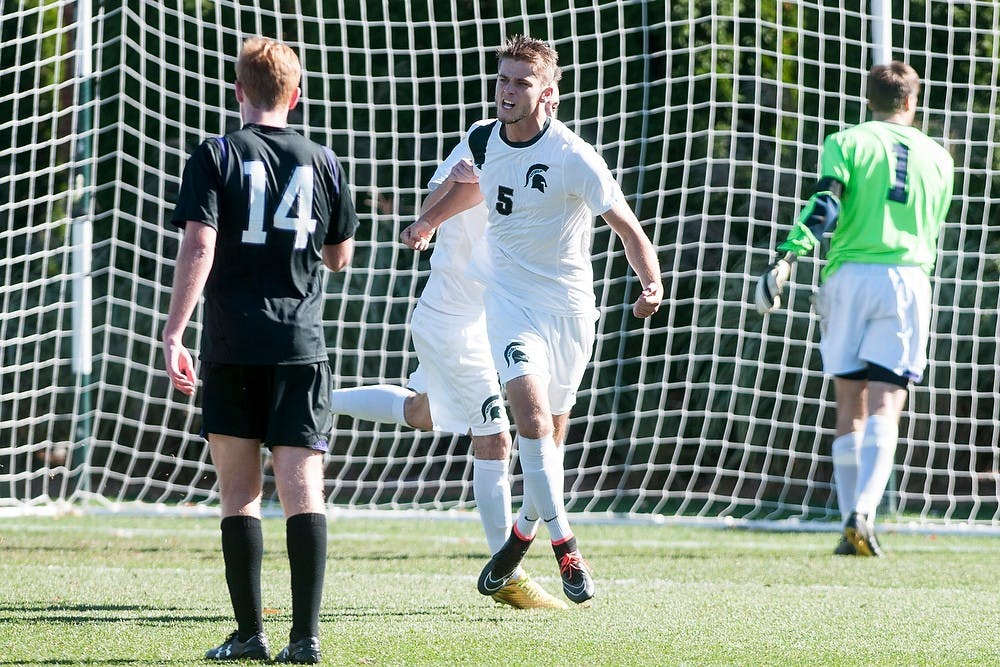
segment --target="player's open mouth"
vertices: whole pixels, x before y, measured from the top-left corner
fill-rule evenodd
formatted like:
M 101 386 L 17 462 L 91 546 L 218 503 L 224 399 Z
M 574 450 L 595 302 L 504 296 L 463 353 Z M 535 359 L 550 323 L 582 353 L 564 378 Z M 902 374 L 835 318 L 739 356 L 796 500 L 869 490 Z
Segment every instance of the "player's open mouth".
M 501 106 L 506 109 L 513 109 L 515 105 L 515 103 L 510 101 L 504 100 L 501 102 Z

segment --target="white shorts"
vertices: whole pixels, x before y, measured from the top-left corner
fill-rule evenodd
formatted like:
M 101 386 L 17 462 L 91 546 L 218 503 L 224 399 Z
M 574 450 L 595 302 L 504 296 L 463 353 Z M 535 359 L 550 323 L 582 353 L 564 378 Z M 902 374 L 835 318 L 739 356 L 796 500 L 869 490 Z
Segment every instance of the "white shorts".
M 577 391 L 593 352 L 596 337 L 594 316 L 561 316 L 522 307 L 496 294 L 488 293 L 484 296 L 487 325 L 494 361 L 502 384 L 525 375 L 540 376 L 547 385 L 551 413 L 556 416 L 569 412 L 576 400 Z
M 927 364 L 926 352 L 930 326 L 931 293 L 929 277 L 920 267 L 850 263 L 845 263 L 821 286 L 815 307 L 821 319 L 820 349 L 825 373 L 832 375 L 842 375 L 864 369 L 869 363 L 881 366 L 910 381 L 920 381 Z
M 456 315 L 443 313 L 418 302 L 411 319 L 411 334 L 419 365 L 409 378 L 407 385 L 413 391 L 427 394 L 434 430 L 460 434 L 492 435 L 509 429 L 509 422 L 501 397 L 500 386 L 490 352 L 484 315 Z

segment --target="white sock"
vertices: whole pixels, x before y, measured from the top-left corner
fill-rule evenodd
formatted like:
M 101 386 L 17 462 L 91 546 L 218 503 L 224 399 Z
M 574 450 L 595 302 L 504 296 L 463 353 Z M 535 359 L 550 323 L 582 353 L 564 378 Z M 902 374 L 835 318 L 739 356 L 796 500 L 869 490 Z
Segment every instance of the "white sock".
M 518 446 L 526 497 L 528 497 L 549 531 L 552 542 L 562 541 L 573 536 L 564 507 L 564 474 L 562 464 L 562 456 L 556 446 L 551 434 L 539 439 L 518 437 Z
M 523 489 L 522 503 L 521 507 L 514 520 L 513 529 L 517 532 L 519 537 L 526 540 L 533 539 L 536 533 L 539 520 L 538 513 L 526 487 Z M 518 441 L 518 437 L 515 433 L 513 446 L 519 451 Z
M 534 506 L 527 491 L 525 491 L 521 508 L 514 522 L 514 528 L 522 539 L 529 539 L 533 538 L 537 530 L 539 519 L 538 513 Z
M 867 516 L 870 522 L 874 521 L 875 513 L 884 493 L 891 475 L 894 463 L 894 455 L 898 438 L 898 425 L 890 418 L 874 415 L 868 418 L 862 442 L 859 451 L 859 466 L 856 493 L 855 511 Z
M 859 451 L 863 434 L 862 432 L 852 432 L 837 437 L 832 444 L 832 454 L 833 472 L 839 510 L 841 517 L 841 523 L 845 522 L 855 506 L 855 493 L 857 485 Z
M 491 460 L 475 458 L 473 462 L 473 489 L 480 517 L 491 554 L 495 554 L 505 543 L 509 535 L 512 523 L 511 508 L 511 489 L 508 474 L 508 460 Z
M 409 426 L 405 419 L 404 407 L 406 399 L 414 393 L 408 389 L 393 385 L 372 385 L 331 391 L 331 412 L 338 414 L 346 414 L 358 419 L 383 423 L 394 423 L 404 426 Z

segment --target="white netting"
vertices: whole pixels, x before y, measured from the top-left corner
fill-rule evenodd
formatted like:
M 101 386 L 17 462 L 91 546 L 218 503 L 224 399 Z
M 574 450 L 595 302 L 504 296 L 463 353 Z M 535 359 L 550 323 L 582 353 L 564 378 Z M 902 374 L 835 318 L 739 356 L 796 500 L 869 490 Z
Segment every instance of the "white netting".
M 834 518 L 829 452 L 833 423 L 832 389 L 821 373 L 809 300 L 820 262 L 800 260 L 786 308 L 764 320 L 751 308 L 751 277 L 764 269 L 814 180 L 822 137 L 864 119 L 863 77 L 873 59 L 867 8 L 825 1 L 795 3 L 535 0 L 459 3 L 441 0 L 341 2 L 126 2 L 98 6 L 92 20 L 77 21 L 85 2 L 20 3 L 3 11 L 0 76 L 0 504 L 17 506 L 94 497 L 155 503 L 211 503 L 217 498 L 193 403 L 170 391 L 158 350 L 179 234 L 167 224 L 186 156 L 200 140 L 239 126 L 230 80 L 240 41 L 253 33 L 280 37 L 294 46 L 303 60 L 305 101 L 291 122 L 343 158 L 362 220 L 354 267 L 328 279 L 328 345 L 339 386 L 402 381 L 415 364 L 406 325 L 429 263 L 396 243 L 398 231 L 411 220 L 431 172 L 473 121 L 491 115 L 495 49 L 505 36 L 524 32 L 554 42 L 565 70 L 560 117 L 603 153 L 660 253 L 669 300 L 651 322 L 638 322 L 627 313 L 637 289 L 614 235 L 599 223 L 593 248 L 601 316 L 595 354 L 573 413 L 566 455 L 569 510 L 630 515 L 826 519 Z M 996 193 L 998 12 L 995 2 L 913 1 L 894 8 L 892 56 L 912 62 L 925 80 L 918 124 L 954 152 L 957 168 L 956 195 L 944 234 L 935 284 L 935 326 L 926 381 L 914 389 L 901 429 L 893 503 L 916 520 L 999 524 L 996 377 L 997 243 L 988 235 Z M 339 418 L 328 470 L 330 502 L 338 507 L 438 509 L 473 506 L 468 439 L 423 434 Z M 92 226 L 91 271 L 71 252 Z M 74 312 L 74 294 L 91 278 L 93 299 Z M 79 50 L 89 54 L 93 78 L 80 68 Z M 80 314 L 93 316 L 92 331 L 81 331 Z M 93 44 L 78 50 L 80 24 Z M 72 360 L 91 341 L 94 355 Z M 198 316 L 186 340 L 195 347 Z

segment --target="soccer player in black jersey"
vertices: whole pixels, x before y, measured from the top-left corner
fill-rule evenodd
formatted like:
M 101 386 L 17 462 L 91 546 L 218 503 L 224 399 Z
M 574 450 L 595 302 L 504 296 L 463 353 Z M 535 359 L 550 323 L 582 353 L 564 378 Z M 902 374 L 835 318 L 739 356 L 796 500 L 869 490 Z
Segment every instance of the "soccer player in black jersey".
M 263 545 L 261 526 L 262 468 L 260 445 L 270 447 L 278 495 L 285 515 L 293 614 L 289 644 L 275 658 L 278 662 L 315 663 L 320 659 L 318 624 L 325 566 L 327 534 L 323 463 L 333 419 L 329 410 L 330 370 L 322 325 L 323 266 L 338 272 L 351 262 L 357 219 L 344 173 L 334 153 L 287 127 L 287 114 L 299 102 L 301 69 L 297 54 L 285 44 L 261 38 L 247 39 L 237 60 L 235 91 L 244 125 L 241 130 L 202 142 L 188 160 L 172 222 L 183 230 L 168 318 L 163 334 L 166 369 L 175 389 L 191 396 L 195 390 L 194 364 L 181 338 L 201 294 L 205 297 L 201 360 L 203 426 L 220 486 L 222 547 L 228 588 L 238 628 L 222 644 L 205 654 L 209 660 L 270 659 L 263 626 L 260 576 Z

